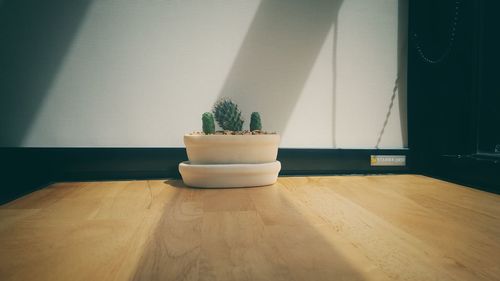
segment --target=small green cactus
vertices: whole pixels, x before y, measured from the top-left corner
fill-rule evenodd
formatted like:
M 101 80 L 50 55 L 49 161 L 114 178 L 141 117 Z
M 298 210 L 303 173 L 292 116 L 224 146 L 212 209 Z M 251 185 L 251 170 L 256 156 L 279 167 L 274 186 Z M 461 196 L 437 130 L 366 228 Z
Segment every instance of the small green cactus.
M 203 131 L 206 134 L 214 134 L 215 132 L 215 127 L 214 118 L 213 114 L 209 112 L 206 112 L 202 115 Z
M 236 104 L 228 98 L 223 98 L 216 102 L 214 106 L 213 111 L 215 119 L 220 127 L 224 130 L 237 131 L 241 131 L 243 126 L 244 121 L 241 116 L 241 112 Z
M 251 116 L 250 127 L 250 131 L 262 130 L 262 125 L 260 115 L 258 112 L 252 112 Z

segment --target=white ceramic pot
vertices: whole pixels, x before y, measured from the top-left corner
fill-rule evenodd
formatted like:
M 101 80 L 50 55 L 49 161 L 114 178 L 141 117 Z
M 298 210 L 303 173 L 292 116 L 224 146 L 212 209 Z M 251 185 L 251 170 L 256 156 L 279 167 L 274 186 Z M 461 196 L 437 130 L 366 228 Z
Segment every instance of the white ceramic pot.
M 197 165 L 187 161 L 179 164 L 179 171 L 185 184 L 192 187 L 213 188 L 223 188 L 246 187 L 261 186 L 274 184 L 277 180 L 278 174 L 281 168 L 281 162 L 275 161 L 270 163 L 256 164 L 205 164 Z
M 277 134 L 255 135 L 190 135 L 188 134 L 183 137 L 187 153 L 190 163 L 195 164 L 247 164 L 268 163 L 276 161 L 280 136 Z

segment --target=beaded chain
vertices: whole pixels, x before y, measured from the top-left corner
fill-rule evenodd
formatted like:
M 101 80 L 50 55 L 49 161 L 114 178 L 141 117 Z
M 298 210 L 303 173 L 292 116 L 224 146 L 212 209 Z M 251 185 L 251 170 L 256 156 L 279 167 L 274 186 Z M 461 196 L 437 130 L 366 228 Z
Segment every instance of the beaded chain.
M 453 47 L 456 35 L 456 28 L 458 23 L 460 6 L 462 1 L 458 0 L 455 3 L 454 16 L 451 28 L 448 45 L 442 55 L 437 58 L 431 58 L 424 53 L 422 45 L 419 40 L 417 33 L 413 32 L 412 36 L 415 41 L 416 49 L 421 59 L 428 63 L 433 64 L 437 64 L 443 62 L 447 57 L 450 53 Z

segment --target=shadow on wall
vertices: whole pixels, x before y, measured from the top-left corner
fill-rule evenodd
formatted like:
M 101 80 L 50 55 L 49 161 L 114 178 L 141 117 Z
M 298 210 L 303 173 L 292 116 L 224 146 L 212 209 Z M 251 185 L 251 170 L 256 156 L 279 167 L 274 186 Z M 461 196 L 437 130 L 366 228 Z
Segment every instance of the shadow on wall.
M 383 138 L 387 124 L 392 112 L 393 106 L 393 102 L 397 93 L 398 100 L 400 125 L 402 144 L 406 149 L 408 147 L 407 112 L 407 74 L 408 34 L 408 0 L 398 0 L 398 18 L 397 41 L 397 71 L 394 84 L 393 93 L 382 128 L 379 134 L 375 148 L 378 149 L 381 141 Z
M 283 132 L 330 30 L 333 25 L 337 26 L 338 12 L 343 0 L 316 0 L 310 1 L 296 0 L 282 1 L 262 0 L 227 78 L 218 97 L 229 97 L 242 104 L 251 105 L 253 110 L 265 113 L 273 113 L 273 118 L 265 119 L 267 128 L 278 131 Z M 334 66 L 333 76 L 336 75 Z M 334 45 L 334 56 L 336 52 Z
M 78 28 L 84 17 L 88 7 L 92 0 L 50 0 L 46 1 L 32 0 L 0 0 L 0 103 L 0 146 L 20 146 L 55 77 Z
M 397 41 L 398 45 L 397 60 L 398 86 L 398 93 L 400 126 L 401 130 L 403 147 L 408 147 L 407 110 L 407 69 L 408 39 L 408 0 L 398 0 L 398 34 Z

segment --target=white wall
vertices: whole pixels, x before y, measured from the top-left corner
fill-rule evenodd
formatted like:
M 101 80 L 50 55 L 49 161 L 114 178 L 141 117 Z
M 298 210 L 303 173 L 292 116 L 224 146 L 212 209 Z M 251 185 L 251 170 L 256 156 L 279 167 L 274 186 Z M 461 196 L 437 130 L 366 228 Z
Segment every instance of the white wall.
M 398 0 L 320 0 L 316 1 L 292 0 L 259 1 L 251 0 L 94 0 L 89 7 L 59 68 L 31 122 L 19 146 L 46 146 L 181 147 L 183 133 L 201 129 L 201 114 L 209 110 L 219 96 L 229 96 L 239 103 L 247 119 L 252 111 L 260 111 L 265 129 L 282 133 L 282 147 L 355 148 L 373 148 L 385 118 L 398 68 L 398 15 Z M 380 148 L 400 148 L 405 146 L 406 123 L 401 126 L 401 118 L 406 119 L 406 109 L 396 99 Z M 2 145 L 13 145 L 2 139 Z

